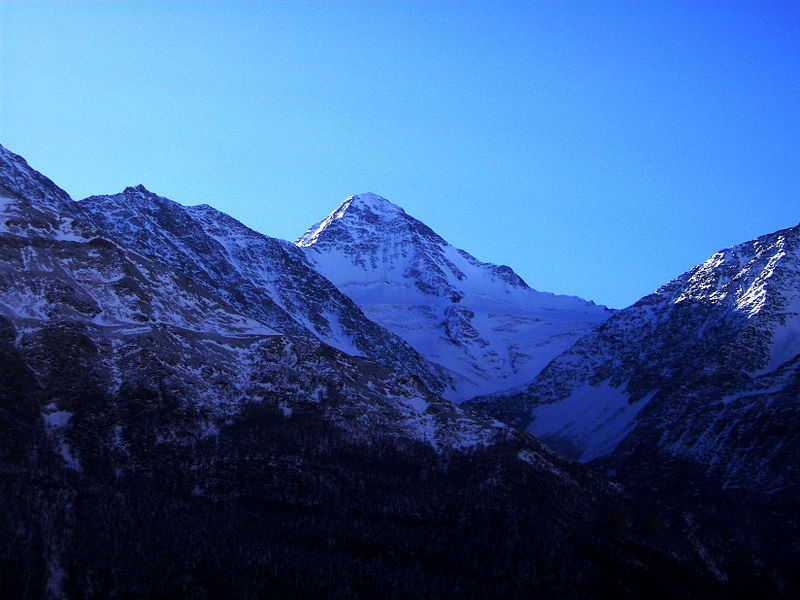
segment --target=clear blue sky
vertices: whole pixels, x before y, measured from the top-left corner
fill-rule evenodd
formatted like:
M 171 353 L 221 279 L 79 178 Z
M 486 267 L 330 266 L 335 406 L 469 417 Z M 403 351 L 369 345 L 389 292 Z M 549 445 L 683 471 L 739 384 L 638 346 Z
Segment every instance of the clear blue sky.
M 77 199 L 142 183 L 153 191 L 185 204 L 207 202 L 268 235 L 293 240 L 352 193 L 374 191 L 397 203 L 458 246 L 487 261 L 509 264 L 536 289 L 575 294 L 615 307 L 627 305 L 722 248 L 800 222 L 800 2 L 415 2 L 309 3 L 7 2 L 0 6 L 0 143 L 27 159 Z

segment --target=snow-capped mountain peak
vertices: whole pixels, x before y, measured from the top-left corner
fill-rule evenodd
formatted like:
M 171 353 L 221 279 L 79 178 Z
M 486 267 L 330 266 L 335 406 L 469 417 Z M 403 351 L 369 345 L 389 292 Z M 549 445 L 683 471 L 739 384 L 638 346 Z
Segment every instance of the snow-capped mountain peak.
M 123 197 L 131 201 L 140 201 L 144 200 L 155 201 L 161 200 L 163 202 L 168 200 L 151 191 L 142 184 L 141 183 L 134 186 L 129 186 L 125 188 L 121 194 Z
M 296 243 L 318 270 L 355 301 L 369 318 L 381 324 L 404 339 L 429 359 L 443 365 L 455 373 L 458 383 L 451 399 L 462 399 L 479 391 L 506 389 L 529 381 L 555 355 L 609 316 L 609 311 L 581 299 L 538 292 L 532 289 L 509 267 L 482 262 L 463 250 L 455 248 L 429 227 L 386 199 L 375 194 L 360 194 L 350 197 L 322 221 L 307 231 Z
M 689 272 L 686 277 L 686 284 L 679 295 L 673 300 L 674 304 L 687 301 L 701 299 L 746 315 L 749 319 L 755 317 L 766 307 L 771 296 L 775 296 L 774 289 L 781 286 L 782 274 L 787 268 L 786 258 L 800 242 L 800 225 L 756 239 L 751 242 L 734 246 L 717 252 L 706 261 Z
M 404 210 L 378 194 L 367 192 L 350 196 L 341 207 L 345 209 L 351 207 L 361 210 L 368 210 L 379 214 L 388 215 L 396 214 L 400 213 L 405 214 Z
M 297 242 L 297 246 L 304 247 L 325 241 L 326 237 L 334 236 L 341 237 L 347 230 L 354 237 L 358 232 L 361 236 L 379 234 L 387 227 L 404 218 L 410 219 L 402 208 L 392 203 L 383 197 L 373 193 L 363 193 L 348 197 L 341 205 L 324 219 L 310 228 Z M 325 231 L 327 236 L 322 236 Z

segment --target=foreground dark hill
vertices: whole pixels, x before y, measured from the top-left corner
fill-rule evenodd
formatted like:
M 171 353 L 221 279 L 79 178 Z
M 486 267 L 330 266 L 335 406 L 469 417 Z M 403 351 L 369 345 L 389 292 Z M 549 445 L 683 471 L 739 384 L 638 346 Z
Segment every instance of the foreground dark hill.
M 690 522 L 642 507 L 618 487 L 581 466 L 561 458 L 528 436 L 490 419 L 477 417 L 431 393 L 419 378 L 326 345 L 314 335 L 287 335 L 239 309 L 228 296 L 198 282 L 84 217 L 66 195 L 13 154 L 0 147 L 0 504 L 0 598 L 107 597 L 524 597 L 710 596 L 739 581 L 718 571 L 716 551 L 707 549 Z
M 211 407 L 193 401 L 198 381 L 184 382 L 185 365 L 173 345 L 145 337 L 128 342 L 146 348 L 116 392 L 109 391 L 94 342 L 84 332 L 47 329 L 17 352 L 10 342 L 17 332 L 3 322 L 2 500 L 4 508 L 0 560 L 2 597 L 182 596 L 194 593 L 211 597 L 274 596 L 528 597 L 530 593 L 586 597 L 658 592 L 675 597 L 714 589 L 713 564 L 685 539 L 685 526 L 641 510 L 617 488 L 543 449 L 529 438 L 476 423 L 431 397 L 423 419 L 446 424 L 430 436 L 435 445 L 400 427 L 384 427 L 407 409 L 387 402 L 385 394 L 426 397 L 418 387 L 370 365 L 353 364 L 336 350 L 281 337 L 268 338 L 250 349 L 257 378 L 268 383 L 234 405 Z M 354 378 L 381 383 L 382 394 L 359 393 Z M 447 446 L 464 438 L 474 442 L 462 452 Z M 34 375 L 31 364 L 50 366 L 47 377 Z M 303 390 L 324 385 L 319 400 Z M 70 353 L 69 359 L 52 351 L 54 344 Z M 77 382 L 67 374 L 78 370 L 86 375 Z M 216 375 L 218 387 L 231 382 Z
M 556 359 L 522 392 L 512 396 L 479 398 L 470 403 L 474 408 L 525 429 L 574 458 L 593 463 L 640 492 L 701 516 L 711 527 L 728 528 L 734 546 L 740 544 L 754 554 L 753 568 L 782 566 L 784 575 L 794 573 L 800 565 L 798 507 L 800 503 L 800 229 L 797 225 L 724 250 L 628 308 L 615 314 L 594 333 L 585 337 Z

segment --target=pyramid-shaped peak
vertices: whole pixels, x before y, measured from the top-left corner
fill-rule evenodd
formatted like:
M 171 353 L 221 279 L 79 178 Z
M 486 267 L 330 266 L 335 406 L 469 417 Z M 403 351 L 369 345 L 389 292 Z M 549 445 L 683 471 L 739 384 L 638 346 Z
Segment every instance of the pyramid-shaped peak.
M 355 203 L 366 206 L 373 206 L 377 207 L 386 206 L 396 206 L 385 198 L 377 194 L 369 192 L 356 194 L 349 197 L 348 199 Z
M 381 224 L 393 223 L 399 217 L 405 220 L 412 220 L 403 209 L 378 194 L 370 193 L 361 193 L 349 197 L 336 209 L 323 220 L 312 227 L 295 243 L 299 246 L 310 246 L 319 241 L 321 234 L 327 230 L 339 230 L 343 228 L 353 227 L 360 228 L 365 226 L 371 228 L 381 228 Z
M 367 203 L 388 203 L 389 201 L 385 198 L 377 194 L 370 192 L 364 192 L 366 193 L 355 194 L 347 198 L 358 202 Z
M 405 214 L 404 210 L 378 194 L 370 193 L 361 193 L 349 197 L 335 212 L 340 213 L 342 217 L 345 211 L 352 207 L 361 210 L 367 210 L 374 213 L 388 215 Z

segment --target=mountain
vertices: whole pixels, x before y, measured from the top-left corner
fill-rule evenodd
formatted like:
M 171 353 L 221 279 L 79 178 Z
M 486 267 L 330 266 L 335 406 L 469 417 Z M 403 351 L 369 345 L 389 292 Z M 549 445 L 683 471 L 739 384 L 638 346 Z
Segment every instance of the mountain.
M 582 466 L 564 459 L 522 432 L 468 412 L 432 393 L 417 376 L 331 347 L 306 328 L 293 335 L 276 330 L 266 316 L 282 315 L 267 303 L 262 321 L 231 288 L 208 284 L 228 271 L 224 259 L 194 260 L 202 231 L 226 220 L 218 214 L 199 223 L 192 213 L 133 189 L 139 212 L 175 211 L 175 222 L 156 227 L 155 221 L 78 204 L 19 158 L 0 146 L 0 506 L 0 597 L 299 597 L 318 596 L 436 598 L 640 595 L 654 591 L 671 596 L 720 594 L 731 585 L 715 566 L 720 558 L 696 537 L 692 523 L 640 505 L 618 486 Z M 169 251 L 160 261 L 154 249 Z
M 29 167 L 24 160 L 0 147 L 0 197 L 3 270 L 0 312 L 20 325 L 21 332 L 43 327 L 59 319 L 78 320 L 95 329 L 121 335 L 136 334 L 145 329 L 162 326 L 185 328 L 190 323 L 196 332 L 211 335 L 262 335 L 274 333 L 271 328 L 260 322 L 237 313 L 219 297 L 210 294 L 192 281 L 161 263 L 153 261 L 108 238 L 80 217 L 80 212 L 67 194 Z
M 636 490 L 696 513 L 704 509 L 716 519 L 724 520 L 746 544 L 795 568 L 800 562 L 800 552 L 795 543 L 800 528 L 796 508 L 800 498 L 800 254 L 800 229 L 797 225 L 724 250 L 614 316 L 553 361 L 520 393 L 477 398 L 467 404 L 472 408 L 529 431 L 569 456 L 594 463 Z
M 760 454 L 772 452 L 774 444 L 742 445 L 742 435 L 754 435 L 773 419 L 783 419 L 797 399 L 797 370 L 800 353 L 800 226 L 776 232 L 722 251 L 630 307 L 615 314 L 595 332 L 583 338 L 547 366 L 529 387 L 512 397 L 491 397 L 472 402 L 477 406 L 496 406 L 505 419 L 551 442 L 567 454 L 584 461 L 613 453 L 624 440 L 628 447 L 639 429 L 657 431 L 660 446 L 666 451 L 691 457 L 717 471 L 732 485 L 758 485 L 767 490 L 778 482 L 798 481 L 790 465 L 771 462 L 778 457 Z M 578 405 L 583 407 L 579 414 L 572 410 Z M 726 461 L 719 455 L 732 452 Z
M 78 203 L 84 218 L 99 229 L 132 247 L 146 256 L 169 266 L 227 302 L 239 312 L 264 323 L 280 332 L 292 335 L 311 335 L 354 356 L 367 356 L 393 368 L 418 376 L 434 391 L 443 391 L 448 378 L 439 367 L 430 364 L 404 341 L 368 319 L 352 301 L 310 266 L 303 253 L 292 244 L 255 232 L 231 217 L 207 205 L 186 207 L 137 186 L 127 188 L 121 194 L 90 197 Z
M 507 389 L 529 382 L 549 361 L 610 316 L 611 311 L 574 297 L 558 296 L 533 290 L 511 268 L 481 262 L 466 252 L 455 248 L 424 224 L 384 198 L 373 194 L 360 194 L 349 198 L 325 219 L 308 230 L 296 243 L 320 272 L 357 303 L 368 317 L 404 339 L 429 360 L 444 366 L 455 374 L 454 389 L 447 393 L 448 398 L 458 401 L 478 394 Z

